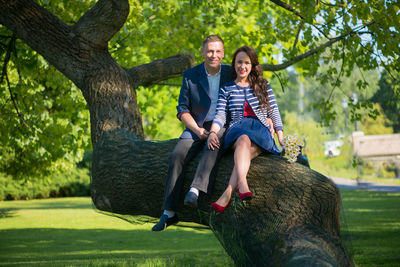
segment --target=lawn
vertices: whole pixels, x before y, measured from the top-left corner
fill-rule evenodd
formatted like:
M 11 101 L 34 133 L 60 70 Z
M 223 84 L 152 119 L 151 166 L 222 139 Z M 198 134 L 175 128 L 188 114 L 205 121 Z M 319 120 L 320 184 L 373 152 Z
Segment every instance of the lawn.
M 344 223 L 342 227 L 342 233 L 347 237 L 344 241 L 350 251 L 357 266 L 400 266 L 400 194 L 363 191 L 354 191 L 342 190 L 342 204 L 344 211 Z
M 179 223 L 179 227 L 172 227 L 165 231 L 157 233 L 151 231 L 152 223 L 141 223 L 133 224 L 121 219 L 96 212 L 92 207 L 90 197 L 82 198 L 68 198 L 22 201 L 14 201 L 0 202 L 0 265 L 27 266 L 148 266 L 233 266 L 232 262 L 210 230 L 206 227 L 197 224 Z M 149 218 L 138 218 L 138 221 L 148 220 Z
M 68 198 L 22 201 L 0 201 L 0 265 L 19 266 L 233 266 L 232 262 L 210 230 L 206 227 L 197 224 L 179 223 L 177 227 L 171 227 L 166 231 L 155 233 L 150 230 L 154 219 L 146 217 L 136 217 L 137 224 L 133 224 L 121 219 L 96 212 L 91 205 L 90 198 Z M 342 191 L 344 214 L 343 232 L 346 246 L 352 255 L 357 266 L 400 266 L 400 194 L 383 193 L 359 191 Z

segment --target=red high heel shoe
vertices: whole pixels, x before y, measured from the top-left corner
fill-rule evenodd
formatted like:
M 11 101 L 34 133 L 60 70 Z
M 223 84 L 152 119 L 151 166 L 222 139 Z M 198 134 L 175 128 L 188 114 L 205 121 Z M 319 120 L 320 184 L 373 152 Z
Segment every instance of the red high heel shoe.
M 241 200 L 251 200 L 253 198 L 253 194 L 249 191 L 250 192 L 240 193 L 239 189 L 238 187 L 238 192 Z
M 225 209 L 229 207 L 231 203 L 231 202 L 230 200 L 226 206 L 221 206 L 215 202 L 211 203 L 210 206 L 212 206 L 218 213 L 222 213 Z

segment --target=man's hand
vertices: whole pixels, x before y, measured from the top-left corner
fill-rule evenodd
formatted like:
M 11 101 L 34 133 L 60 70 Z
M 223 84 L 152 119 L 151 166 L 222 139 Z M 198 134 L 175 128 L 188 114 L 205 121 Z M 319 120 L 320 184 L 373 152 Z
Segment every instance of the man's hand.
M 220 144 L 219 139 L 217 135 L 214 131 L 211 131 L 208 137 L 207 141 L 207 145 L 210 150 L 213 150 L 220 147 Z
M 274 138 L 275 131 L 274 129 L 272 120 L 269 118 L 268 119 L 267 117 L 266 122 L 270 127 L 269 127 L 272 138 Z
M 206 140 L 208 137 L 209 133 L 206 129 L 202 128 L 197 128 L 199 129 L 195 132 L 198 137 L 202 140 Z

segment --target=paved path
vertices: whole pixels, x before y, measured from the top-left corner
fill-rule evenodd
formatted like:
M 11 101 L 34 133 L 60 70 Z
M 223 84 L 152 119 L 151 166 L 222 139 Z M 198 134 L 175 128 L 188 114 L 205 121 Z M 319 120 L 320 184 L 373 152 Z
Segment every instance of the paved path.
M 355 180 L 348 179 L 335 177 L 327 177 L 330 178 L 340 189 L 357 190 L 363 190 L 374 191 L 383 192 L 400 193 L 400 186 L 395 185 L 391 185 L 378 183 L 366 181 L 362 181 L 358 182 Z

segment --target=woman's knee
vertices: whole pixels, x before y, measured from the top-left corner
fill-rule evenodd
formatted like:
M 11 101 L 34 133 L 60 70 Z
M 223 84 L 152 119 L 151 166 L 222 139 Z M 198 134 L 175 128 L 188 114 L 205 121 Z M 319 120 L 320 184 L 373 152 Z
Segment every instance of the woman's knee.
M 251 142 L 250 138 L 246 135 L 243 135 L 239 136 L 239 137 L 236 142 L 236 147 L 241 146 L 241 147 L 245 146 L 247 147 L 251 147 Z

